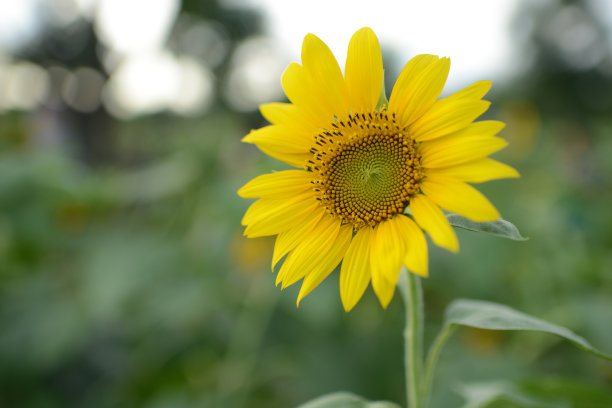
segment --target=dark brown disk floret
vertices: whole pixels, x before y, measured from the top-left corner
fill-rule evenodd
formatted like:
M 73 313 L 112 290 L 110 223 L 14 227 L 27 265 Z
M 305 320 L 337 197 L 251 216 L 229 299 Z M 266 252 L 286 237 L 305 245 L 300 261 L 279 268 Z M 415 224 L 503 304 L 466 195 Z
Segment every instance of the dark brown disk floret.
M 315 144 L 311 150 L 312 156 L 306 168 L 314 174 L 313 182 L 318 198 L 330 213 L 338 216 L 345 222 L 359 228 L 366 225 L 373 226 L 382 221 L 404 211 L 412 196 L 419 191 L 419 183 L 423 177 L 420 156 L 417 143 L 402 129 L 398 125 L 393 116 L 383 110 L 370 113 L 350 114 L 346 120 L 338 120 L 331 124 L 330 128 L 321 131 L 316 137 Z

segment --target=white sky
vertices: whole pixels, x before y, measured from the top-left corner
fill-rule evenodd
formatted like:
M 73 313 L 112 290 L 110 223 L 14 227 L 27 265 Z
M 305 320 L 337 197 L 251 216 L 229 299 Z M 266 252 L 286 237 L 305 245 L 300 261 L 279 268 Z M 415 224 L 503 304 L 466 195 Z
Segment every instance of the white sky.
M 320 0 L 298 1 L 268 0 L 243 0 L 238 2 L 262 9 L 266 14 L 265 30 L 276 38 L 294 60 L 299 60 L 302 39 L 309 31 L 321 38 L 333 51 L 343 68 L 348 42 L 353 33 L 361 27 L 368 26 L 375 31 L 383 47 L 390 47 L 404 63 L 417 54 L 426 53 L 451 57 L 450 88 L 458 88 L 477 80 L 498 78 L 511 72 L 514 66 L 512 44 L 508 29 L 519 1 L 513 0 Z
M 262 95 L 260 87 L 270 88 L 270 82 L 279 85 L 282 68 L 290 61 L 299 61 L 302 40 L 309 31 L 327 43 L 343 68 L 349 39 L 355 31 L 367 25 L 376 32 L 383 47 L 394 53 L 397 58 L 394 62 L 403 64 L 416 54 L 427 53 L 451 57 L 451 71 L 445 93 L 453 92 L 475 81 L 485 79 L 498 80 L 513 72 L 517 65 L 509 28 L 519 2 L 515 0 L 317 0 L 301 1 L 279 0 L 220 0 L 228 8 L 246 5 L 261 11 L 264 17 L 264 29 L 279 51 L 260 64 L 243 63 L 248 72 L 257 73 L 250 81 L 260 83 L 259 88 L 250 91 L 254 95 Z M 164 53 L 164 43 L 178 13 L 179 0 L 0 0 L 0 55 L 3 44 L 9 49 L 36 31 L 36 14 L 43 5 L 62 16 L 80 12 L 92 18 L 97 33 L 111 51 L 111 56 L 123 55 L 122 66 L 112 74 L 107 101 L 116 101 L 128 111 L 139 112 L 175 103 L 185 90 L 180 80 L 187 68 L 193 78 L 199 78 L 201 97 L 190 99 L 205 100 L 211 92 L 206 73 L 194 70 L 191 61 L 181 61 Z M 166 77 L 149 67 L 166 67 Z M 161 86 L 161 82 L 175 85 L 170 91 Z M 238 90 L 250 88 L 238 81 Z M 246 109 L 265 101 L 254 100 Z M 152 90 L 159 93 L 154 99 L 151 94 Z M 270 64 L 279 67 L 271 70 Z
M 452 57 L 452 75 L 461 81 L 504 73 L 511 64 L 512 53 L 511 40 L 507 29 L 516 7 L 520 2 L 513 0 L 322 0 L 296 1 L 274 0 L 225 0 L 226 4 L 244 3 L 261 10 L 266 16 L 265 28 L 295 60 L 299 58 L 302 39 L 306 33 L 311 32 L 317 35 L 327 43 L 343 66 L 349 37 L 358 29 L 364 26 L 373 28 L 383 45 L 391 46 L 405 61 L 417 53 L 430 53 Z M 0 5 L 0 42 L 15 42 L 31 31 L 36 7 L 41 4 L 41 0 L 27 0 L 11 1 L 1 0 Z M 99 1 L 103 6 L 101 12 L 108 11 L 115 5 L 142 7 L 142 1 L 98 0 L 51 0 L 56 3 L 72 3 L 86 9 Z M 139 34 L 156 37 L 141 26 L 147 21 L 142 20 L 132 26 L 132 35 Z M 154 5 L 169 5 L 175 2 L 153 0 Z M 126 32 L 115 27 L 118 35 L 126 40 Z M 175 10 L 165 10 L 169 17 Z M 162 7 L 148 7 L 150 11 Z M 159 19 L 146 18 L 154 21 Z
M 0 2 L 0 46 L 8 47 L 17 46 L 23 41 L 27 41 L 34 32 L 36 28 L 36 15 L 37 2 L 30 0 L 17 1 L 15 2 L 5 0 Z

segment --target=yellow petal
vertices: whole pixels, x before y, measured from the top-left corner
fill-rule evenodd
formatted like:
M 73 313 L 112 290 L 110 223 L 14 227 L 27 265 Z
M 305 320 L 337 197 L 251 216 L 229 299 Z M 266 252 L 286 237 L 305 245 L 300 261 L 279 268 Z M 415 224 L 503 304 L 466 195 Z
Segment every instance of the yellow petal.
M 473 136 L 460 139 L 447 140 L 444 144 L 441 143 L 436 146 L 429 149 L 427 153 L 422 152 L 422 165 L 426 168 L 436 168 L 453 166 L 482 159 L 493 153 L 502 149 L 508 145 L 507 141 L 498 137 L 478 136 Z
M 302 66 L 296 63 L 291 63 L 284 72 L 281 79 L 283 89 L 288 98 L 316 128 L 321 128 L 328 127 L 334 120 L 334 113 L 327 110 L 319 101 L 319 95 L 313 91 L 315 85 L 313 85 L 309 75 Z
M 311 234 L 302 237 L 301 241 L 290 253 L 285 260 L 278 274 L 276 284 L 282 282 L 281 288 L 283 289 L 293 284 L 311 272 L 324 256 L 324 252 L 321 248 L 329 248 L 335 241 L 340 229 L 340 220 L 334 218 L 330 216 L 324 216 L 315 227 Z
M 321 208 L 316 209 L 303 220 L 292 228 L 286 231 L 281 233 L 277 236 L 274 248 L 271 266 L 272 271 L 280 259 L 284 256 L 298 245 L 304 236 L 311 234 L 315 227 L 326 213 L 326 211 L 322 206 Z
M 408 243 L 408 238 L 401 228 L 402 222 L 397 219 L 404 217 L 403 215 L 398 215 L 377 225 L 371 233 L 371 253 L 370 258 L 372 274 L 372 286 L 382 306 L 386 308 L 390 302 L 393 296 L 403 261 L 406 254 Z
M 420 154 L 421 152 L 423 166 L 430 168 L 452 166 L 470 161 L 481 159 L 505 147 L 508 143 L 503 139 L 494 137 L 505 125 L 501 122 L 490 120 L 473 123 L 461 130 L 439 138 L 422 142 L 419 146 Z
M 500 218 L 500 214 L 484 195 L 471 186 L 460 181 L 445 177 L 439 176 L 429 175 L 421 182 L 421 188 L 424 194 L 433 200 L 436 204 L 449 211 L 463 216 L 474 221 L 479 222 L 494 221 Z
M 288 128 L 294 133 L 299 133 L 304 136 L 312 139 L 312 143 L 314 143 L 314 136 L 319 132 L 319 127 L 310 121 L 299 108 L 290 103 L 268 103 L 260 105 L 260 110 L 265 119 L 274 124 L 281 125 L 286 128 Z
M 279 150 L 273 147 L 270 148 L 259 145 L 257 147 L 264 153 L 269 156 L 285 163 L 296 168 L 305 169 L 308 161 L 312 158 L 312 154 L 308 153 L 287 153 Z
M 285 127 L 280 125 L 273 125 L 250 131 L 251 132 L 241 140 L 244 142 L 256 144 L 259 149 L 268 155 L 298 168 L 304 168 L 306 163 L 311 157 L 310 149 L 312 145 L 311 138 L 304 134 L 296 133 Z
M 292 154 L 308 153 L 314 142 L 314 137 L 308 137 L 308 136 L 293 132 L 289 128 L 279 125 L 270 125 L 265 127 L 253 130 L 242 139 L 243 142 L 252 143 L 262 147 L 272 148 L 279 151 Z
M 396 114 L 396 117 L 402 127 L 409 125 L 425 113 L 434 103 L 439 96 L 446 81 L 450 67 L 450 60 L 447 58 L 441 58 L 431 55 L 418 55 L 410 60 L 405 66 L 399 76 L 393 88 L 389 102 L 389 111 Z
M 238 191 L 238 195 L 243 198 L 285 198 L 294 196 L 312 190 L 311 174 L 302 170 L 287 170 L 268 174 L 261 175 L 250 181 Z
M 394 295 L 397 284 L 397 279 L 393 282 L 387 280 L 383 278 L 372 275 L 372 285 L 375 293 L 382 307 L 386 309 L 391 301 Z M 401 269 L 401 262 L 400 267 Z
M 371 228 L 365 227 L 360 229 L 353 238 L 342 263 L 340 275 L 340 292 L 341 298 L 344 308 L 347 312 L 351 310 L 361 298 L 368 285 L 371 276 L 370 261 L 370 242 Z
M 324 256 L 311 272 L 305 276 L 297 299 L 297 306 L 299 306 L 300 301 L 324 280 L 338 265 L 344 257 L 352 239 L 352 227 L 347 225 L 342 226 L 334 243 L 328 248 L 321 248 L 324 252 Z
M 496 179 L 512 178 L 516 178 L 520 177 L 519 173 L 512 167 L 489 158 L 478 160 L 456 165 L 456 166 L 432 169 L 428 170 L 428 174 L 454 178 L 461 181 L 475 183 L 483 182 Z
M 453 252 L 458 252 L 459 248 L 458 238 L 440 208 L 430 199 L 426 195 L 418 194 L 410 200 L 410 207 L 415 220 L 424 230 L 428 232 L 434 243 Z
M 409 271 L 424 277 L 428 277 L 428 252 L 427 243 L 421 229 L 409 217 L 405 216 L 399 217 L 397 217 L 398 224 L 398 228 L 402 231 L 402 235 L 406 237 L 408 243 L 407 250 L 404 260 L 404 264 Z
M 449 96 L 448 98 L 457 100 L 460 99 L 480 99 L 486 95 L 490 89 L 492 85 L 492 81 L 479 81 Z
M 423 165 L 428 168 L 444 167 L 451 166 L 475 160 L 481 159 L 501 149 L 507 145 L 507 142 L 503 139 L 492 137 L 497 133 L 505 126 L 504 123 L 496 121 L 483 121 L 473 123 L 462 130 L 453 133 L 439 138 L 422 142 L 419 147 L 422 158 Z
M 448 135 L 440 139 L 452 138 L 455 137 L 460 138 L 476 136 L 494 136 L 498 133 L 505 127 L 505 123 L 500 121 L 490 120 L 485 120 L 472 123 L 467 127 L 461 130 Z M 437 142 L 437 140 L 430 140 L 425 143 L 433 143 Z
M 431 109 L 418 119 L 410 128 L 411 135 L 418 141 L 424 141 L 443 136 L 462 129 L 466 127 L 488 109 L 490 102 L 481 100 L 469 100 L 449 101 L 442 99 L 435 103 Z
M 383 83 L 383 68 L 381 50 L 377 37 L 371 29 L 366 27 L 359 30 L 354 34 L 350 40 L 345 68 L 345 80 L 350 97 L 350 107 L 353 112 L 361 113 L 373 111 L 377 103 Z
M 302 47 L 302 60 L 303 68 L 310 77 L 312 86 L 311 92 L 316 93 L 318 101 L 330 112 L 334 112 L 337 117 L 343 117 L 347 116 L 349 112 L 348 103 L 348 92 L 339 66 L 334 56 L 326 44 L 313 34 L 308 34 L 304 39 Z
M 410 126 L 411 135 L 418 141 L 424 141 L 440 137 L 461 130 L 466 127 L 488 109 L 490 102 L 478 99 L 487 92 L 490 87 L 490 82 L 486 81 L 475 83 L 475 84 L 446 98 L 436 101 L 431 108 Z
M 250 237 L 257 237 L 275 235 L 288 230 L 293 227 L 315 210 L 321 206 L 314 198 L 310 192 L 290 199 L 261 199 L 252 204 L 246 212 L 242 220 L 242 224 L 247 226 L 243 235 Z

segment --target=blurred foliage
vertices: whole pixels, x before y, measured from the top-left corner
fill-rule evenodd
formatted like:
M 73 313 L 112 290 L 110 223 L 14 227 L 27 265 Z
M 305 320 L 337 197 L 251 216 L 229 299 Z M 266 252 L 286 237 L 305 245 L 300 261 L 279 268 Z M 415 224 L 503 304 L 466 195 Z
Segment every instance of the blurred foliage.
M 255 175 L 281 166 L 238 140 L 250 129 L 264 123 L 258 114 L 234 112 L 219 96 L 212 111 L 190 120 L 166 113 L 121 122 L 100 109 L 87 115 L 65 107 L 5 113 L 0 122 L 0 406 L 13 407 L 292 407 L 322 394 L 344 390 L 375 400 L 403 402 L 402 309 L 398 295 L 385 312 L 370 291 L 350 315 L 341 310 L 336 273 L 295 308 L 298 287 L 278 290 L 269 269 L 273 239 L 243 239 L 239 219 L 249 203 L 236 197 L 235 190 Z M 481 189 L 530 240 L 517 243 L 459 230 L 462 251 L 456 256 L 431 246 L 431 277 L 424 282 L 429 340 L 436 334 L 445 306 L 458 297 L 493 300 L 573 329 L 605 352 L 612 352 L 612 180 L 612 114 L 609 30 L 586 1 L 550 1 L 538 6 L 525 3 L 515 28 L 520 46 L 531 51 L 531 63 L 515 78 L 490 95 L 495 110 L 487 114 L 509 123 L 502 135 L 512 143 L 498 158 L 517 166 L 523 178 L 484 184 Z M 461 329 L 442 354 L 435 381 L 433 407 L 461 406 L 460 386 L 496 378 L 515 385 L 509 388 L 537 399 L 548 392 L 559 407 L 604 407 L 612 398 L 612 364 L 584 354 L 553 336 Z M 52 64 L 99 66 L 91 27 L 83 25 L 84 35 L 46 34 L 20 55 L 44 66 Z M 250 10 L 227 9 L 215 1 L 184 0 L 182 12 L 214 21 L 229 33 L 231 49 L 260 30 L 260 15 Z M 559 42 L 559 34 L 591 26 L 595 58 L 587 65 L 585 56 Z M 88 41 L 70 55 L 59 53 L 57 43 L 79 41 Z M 214 72 L 222 85 L 227 59 Z

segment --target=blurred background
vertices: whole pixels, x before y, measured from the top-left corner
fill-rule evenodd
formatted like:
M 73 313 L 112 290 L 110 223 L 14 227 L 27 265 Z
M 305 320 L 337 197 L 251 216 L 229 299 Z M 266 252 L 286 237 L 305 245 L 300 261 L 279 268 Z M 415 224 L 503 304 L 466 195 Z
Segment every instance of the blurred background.
M 0 407 L 255 407 L 292 407 L 325 393 L 346 389 L 372 399 L 404 403 L 402 352 L 403 310 L 399 296 L 383 311 L 370 290 L 349 315 L 341 309 L 336 272 L 296 308 L 297 287 L 277 290 L 270 267 L 273 239 L 243 239 L 240 219 L 250 202 L 238 198 L 236 190 L 255 175 L 286 167 L 239 140 L 251 129 L 266 124 L 256 109 L 259 103 L 284 100 L 279 77 L 289 61 L 299 61 L 302 36 L 311 31 L 328 43 L 343 66 L 350 35 L 362 26 L 371 26 L 379 36 L 385 58 L 387 95 L 404 63 L 418 52 L 451 56 L 452 68 L 445 95 L 482 79 L 493 79 L 492 108 L 485 116 L 507 122 L 502 134 L 511 144 L 496 157 L 520 170 L 522 179 L 487 183 L 479 187 L 530 240 L 521 243 L 460 231 L 461 252 L 456 256 L 431 245 L 431 277 L 424 282 L 428 341 L 435 336 L 447 304 L 460 297 L 497 301 L 575 330 L 604 351 L 612 352 L 612 5 L 606 0 L 486 1 L 312 1 L 304 4 L 267 0 L 2 0 L 0 4 Z M 499 377 L 532 396 L 553 394 L 553 407 L 612 407 L 612 364 L 590 356 L 552 336 L 461 329 L 441 356 L 434 388 L 433 407 L 460 407 L 469 387 Z M 505 401 L 494 406 L 533 406 Z

